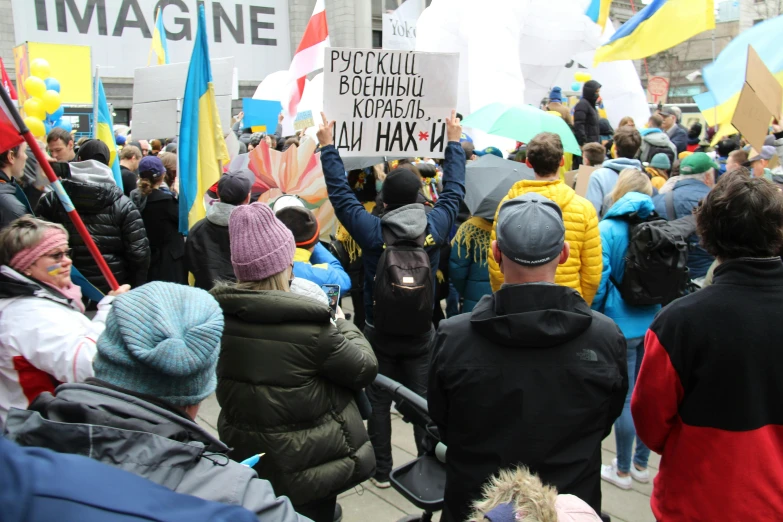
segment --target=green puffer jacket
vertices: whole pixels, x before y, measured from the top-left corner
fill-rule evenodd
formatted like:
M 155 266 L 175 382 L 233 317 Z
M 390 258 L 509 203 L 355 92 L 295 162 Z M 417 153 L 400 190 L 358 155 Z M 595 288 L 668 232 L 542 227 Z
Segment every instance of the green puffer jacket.
M 225 326 L 217 370 L 217 397 L 222 410 L 217 424 L 221 440 L 234 449 L 230 456 L 240 461 L 258 453 L 266 453 L 255 468 L 259 476 L 270 481 L 278 495 L 287 495 L 295 506 L 333 496 L 371 477 L 375 469 L 374 453 L 354 398 L 354 393 L 372 383 L 378 371 L 377 360 L 369 343 L 351 323 L 341 319 L 332 324 L 328 306 L 307 297 L 280 291 L 248 291 L 220 285 L 211 292 L 220 304 L 225 316 Z

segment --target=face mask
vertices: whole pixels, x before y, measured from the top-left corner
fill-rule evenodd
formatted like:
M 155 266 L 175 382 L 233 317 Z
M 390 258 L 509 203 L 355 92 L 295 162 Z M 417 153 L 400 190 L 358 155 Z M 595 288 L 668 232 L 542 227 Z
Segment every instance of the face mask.
M 381 192 L 382 186 L 383 186 L 383 182 L 379 180 L 376 180 L 375 183 L 376 192 Z

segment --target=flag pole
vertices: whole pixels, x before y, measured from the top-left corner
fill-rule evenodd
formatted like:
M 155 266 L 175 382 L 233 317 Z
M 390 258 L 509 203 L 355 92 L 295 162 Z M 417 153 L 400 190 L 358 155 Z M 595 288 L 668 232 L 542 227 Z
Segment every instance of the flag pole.
M 13 119 L 20 132 L 51 184 L 52 188 L 57 195 L 67 214 L 89 251 L 112 290 L 117 290 L 119 286 L 115 278 L 86 228 L 81 218 L 75 208 L 70 198 L 52 169 L 47 158 L 39 146 L 35 138 L 25 124 L 17 109 L 12 103 L 10 96 L 4 88 L 0 88 L 0 97 L 8 109 L 8 113 Z

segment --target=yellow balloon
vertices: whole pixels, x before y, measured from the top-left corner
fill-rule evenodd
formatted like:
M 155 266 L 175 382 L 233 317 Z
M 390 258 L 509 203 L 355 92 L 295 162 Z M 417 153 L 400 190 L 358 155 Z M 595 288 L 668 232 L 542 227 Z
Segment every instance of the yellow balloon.
M 582 72 L 578 72 L 574 74 L 574 79 L 579 82 L 582 83 L 589 81 L 591 79 L 591 75 L 588 73 Z
M 56 91 L 52 90 L 47 90 L 42 97 L 43 107 L 45 111 L 51 114 L 58 110 L 61 104 L 61 98 L 60 94 Z
M 42 58 L 36 58 L 31 62 L 30 67 L 31 75 L 43 79 L 45 79 L 51 76 L 51 69 L 50 65 L 48 61 Z
M 24 111 L 26 116 L 32 117 L 41 120 L 43 120 L 46 116 L 44 107 L 40 99 L 36 98 L 28 98 L 23 105 Z
M 46 91 L 46 86 L 44 81 L 40 78 L 36 76 L 29 76 L 24 82 L 24 87 L 28 94 L 32 97 L 39 98 L 43 98 L 43 96 Z
M 39 119 L 29 116 L 28 116 L 23 119 L 26 126 L 27 126 L 34 136 L 40 138 L 44 137 L 46 133 L 44 123 Z
M 584 82 L 590 81 L 592 78 L 592 76 L 588 73 L 583 73 Z

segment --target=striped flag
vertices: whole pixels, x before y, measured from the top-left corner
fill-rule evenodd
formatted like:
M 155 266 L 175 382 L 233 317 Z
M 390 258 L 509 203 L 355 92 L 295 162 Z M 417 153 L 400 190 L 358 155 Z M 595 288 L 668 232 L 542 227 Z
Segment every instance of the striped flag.
M 5 100 L 5 96 L 0 101 L 0 152 L 4 152 L 22 143 L 24 138 L 12 115 L 12 111 L 16 108 L 7 106 Z M 5 91 L 9 100 L 10 102 L 10 93 Z
M 317 0 L 311 17 L 306 28 L 301 41 L 293 58 L 289 71 L 292 84 L 288 102 L 285 107 L 292 117 L 296 115 L 298 105 L 301 100 L 305 85 L 306 75 L 324 67 L 324 49 L 330 45 L 324 0 Z
M 17 101 L 18 97 L 15 89 L 6 71 L 2 58 L 0 58 L 0 83 L 2 87 L 6 89 L 10 96 L 11 100 Z
M 153 33 L 151 47 L 148 56 L 148 67 L 150 64 L 152 55 L 156 55 L 156 64 L 159 65 L 170 64 L 169 60 L 167 44 L 166 33 L 162 18 L 162 10 L 159 6 L 156 16 L 155 28 Z
M 182 106 L 178 155 L 180 183 L 179 202 L 179 231 L 186 235 L 190 227 L 206 215 L 206 210 L 202 199 L 204 194 L 220 177 L 222 170 L 221 163 L 229 162 L 229 155 L 224 138 L 216 103 L 209 54 L 204 5 L 199 4 L 197 33 L 189 66 Z
M 105 93 L 101 79 L 96 75 L 94 79 L 96 83 L 95 92 L 97 92 L 97 98 L 95 102 L 97 105 L 97 120 L 94 127 L 93 138 L 98 139 L 106 144 L 110 152 L 110 157 L 108 165 L 112 170 L 115 181 L 118 187 L 123 188 L 123 184 L 117 147 L 113 129 L 113 118 L 106 99 Z

